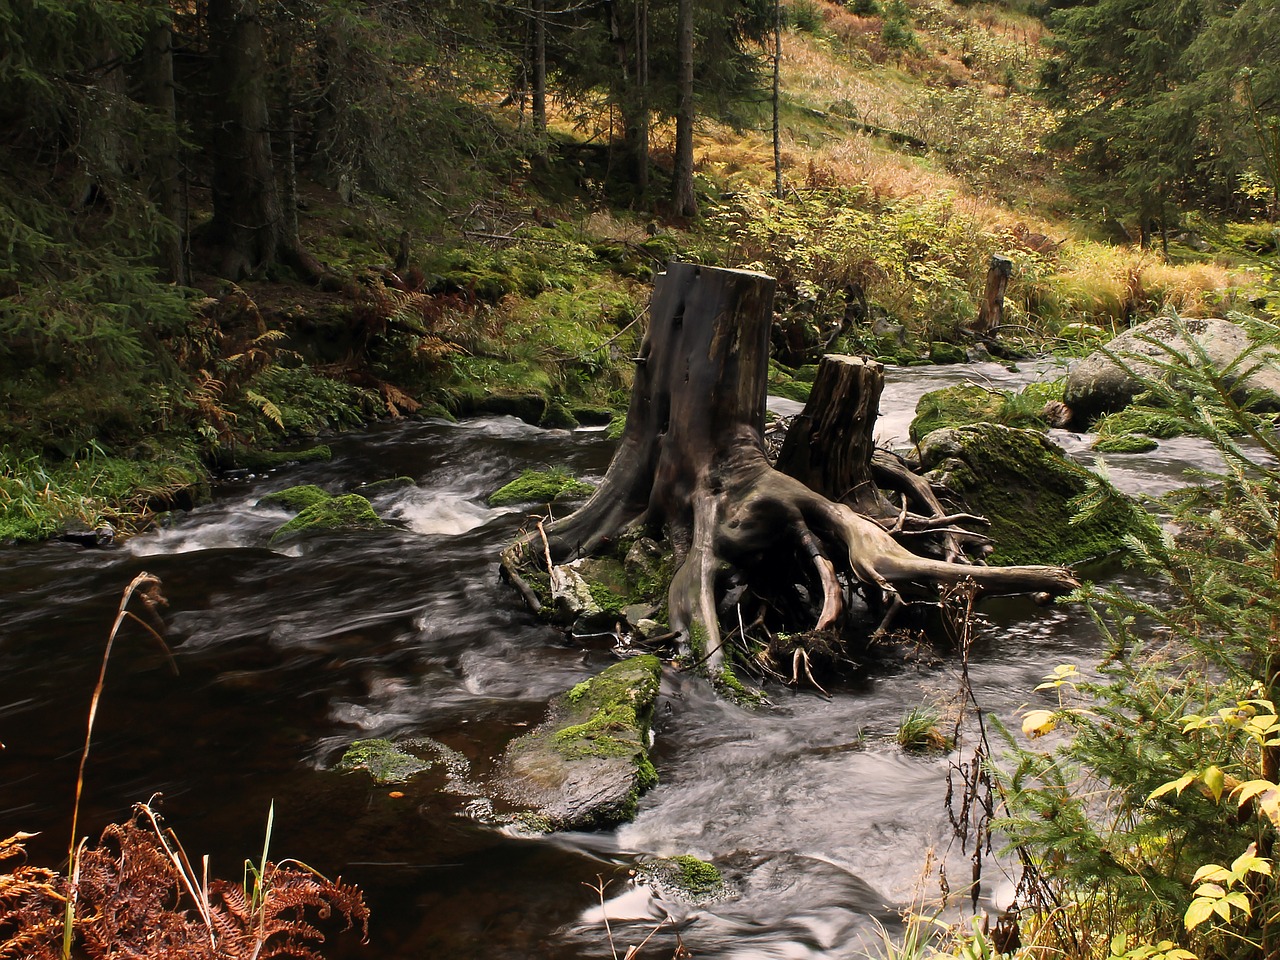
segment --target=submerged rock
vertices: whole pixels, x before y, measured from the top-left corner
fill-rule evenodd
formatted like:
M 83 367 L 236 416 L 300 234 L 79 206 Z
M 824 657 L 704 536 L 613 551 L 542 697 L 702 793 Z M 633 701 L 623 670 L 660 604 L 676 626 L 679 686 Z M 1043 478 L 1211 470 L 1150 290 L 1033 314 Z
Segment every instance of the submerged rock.
M 1155 522 L 1145 510 L 1102 478 L 1069 459 L 1061 449 L 1038 432 L 993 424 L 978 424 L 935 431 L 926 437 L 920 448 L 921 461 L 932 482 L 945 488 L 972 511 L 991 520 L 989 534 L 995 542 L 993 563 L 1069 565 L 1120 551 L 1128 535 Z M 1086 504 L 1089 508 L 1079 520 L 1077 516 Z
M 367 499 L 356 494 L 349 494 L 341 496 L 330 497 L 306 507 L 298 515 L 275 531 L 271 538 L 273 543 L 295 536 L 320 531 L 330 532 L 338 530 L 379 529 L 388 526 L 378 516 Z
M 649 730 L 661 678 L 661 664 L 655 656 L 646 655 L 623 660 L 551 701 L 549 720 L 509 745 L 501 762 L 500 789 L 510 800 L 543 817 L 557 829 L 599 829 L 634 818 L 638 797 L 658 781 L 648 755 Z
M 383 739 L 363 739 L 352 742 L 338 763 L 337 769 L 346 772 L 365 770 L 377 784 L 388 784 L 405 783 L 414 775 L 429 769 L 433 765 L 433 761 L 416 756 L 393 742 Z
M 1116 337 L 1102 350 L 1096 351 L 1073 366 L 1067 377 L 1063 400 L 1073 410 L 1078 424 L 1090 423 L 1099 414 L 1124 408 L 1145 389 L 1140 377 L 1171 378 L 1160 366 L 1173 360 L 1170 350 L 1187 355 L 1202 349 L 1208 361 L 1218 373 L 1228 376 L 1230 388 L 1238 386 L 1228 371 L 1246 350 L 1253 348 L 1255 342 L 1245 326 L 1222 319 L 1182 319 L 1158 318 L 1138 325 Z M 1280 357 L 1274 349 L 1264 349 L 1245 362 L 1246 369 L 1258 361 L 1269 361 L 1251 373 L 1240 386 L 1263 393 L 1260 410 L 1280 410 L 1280 370 L 1276 369 L 1276 362 Z M 1125 361 L 1123 367 L 1113 356 Z

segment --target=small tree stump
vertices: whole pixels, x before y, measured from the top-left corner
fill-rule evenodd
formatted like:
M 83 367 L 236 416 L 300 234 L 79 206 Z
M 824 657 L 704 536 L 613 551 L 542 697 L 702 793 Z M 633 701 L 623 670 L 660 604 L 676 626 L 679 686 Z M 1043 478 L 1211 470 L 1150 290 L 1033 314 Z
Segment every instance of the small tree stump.
M 1013 262 L 1010 258 L 996 253 L 991 259 L 987 275 L 983 299 L 973 329 L 978 335 L 986 335 L 997 329 L 1003 322 L 1003 311 L 1005 292 L 1012 272 Z

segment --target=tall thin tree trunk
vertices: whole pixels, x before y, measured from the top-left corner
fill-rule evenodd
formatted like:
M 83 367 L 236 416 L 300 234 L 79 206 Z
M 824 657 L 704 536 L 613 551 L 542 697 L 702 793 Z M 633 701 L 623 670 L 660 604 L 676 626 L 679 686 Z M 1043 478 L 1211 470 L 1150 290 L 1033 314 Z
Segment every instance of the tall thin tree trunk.
M 635 137 L 631 145 L 636 185 L 641 196 L 646 197 L 649 187 L 650 113 L 649 98 L 648 4 L 648 0 L 636 0 L 635 11 L 636 89 L 637 101 Z
M 694 0 L 679 0 L 677 18 L 677 40 L 678 60 L 676 133 L 673 192 L 673 211 L 677 216 L 694 217 L 698 212 L 693 175 L 693 130 L 696 114 L 694 94 Z
M 534 130 L 540 135 L 545 133 L 547 129 L 546 90 L 546 0 L 536 0 L 534 7 L 533 65 L 532 119 Z
M 780 68 L 782 49 L 781 43 L 782 27 L 781 0 L 775 0 L 774 19 L 774 40 L 772 106 L 772 130 L 775 182 L 775 194 L 778 199 L 783 199 L 783 190 L 780 141 L 780 119 L 779 115 L 780 97 Z
M 155 27 L 148 38 L 144 56 L 143 94 L 145 101 L 166 123 L 159 143 L 154 144 L 150 152 L 154 199 L 162 214 L 172 224 L 173 230 L 160 241 L 160 263 L 167 279 L 180 285 L 189 282 L 185 255 L 188 225 L 187 211 L 183 189 L 173 64 L 173 28 L 169 21 Z

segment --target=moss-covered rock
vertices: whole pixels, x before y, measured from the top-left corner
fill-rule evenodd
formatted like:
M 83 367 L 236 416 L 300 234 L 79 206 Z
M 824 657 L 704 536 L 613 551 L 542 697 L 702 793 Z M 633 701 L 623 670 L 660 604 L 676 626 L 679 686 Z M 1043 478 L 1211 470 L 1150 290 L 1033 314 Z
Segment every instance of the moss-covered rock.
M 910 438 L 917 443 L 934 430 L 978 423 L 1000 423 L 1021 428 L 1044 429 L 1047 425 L 1043 417 L 1044 402 L 1043 389 L 1035 385 L 1020 393 L 994 390 L 975 384 L 960 384 L 924 394 L 917 403 L 916 414 L 909 429 Z
M 328 461 L 332 459 L 332 450 L 327 444 L 311 448 L 288 451 L 269 451 L 240 448 L 224 452 L 218 456 L 218 465 L 222 468 L 237 467 L 257 472 L 263 472 L 276 469 L 286 465 Z
M 559 829 L 602 829 L 633 818 L 639 795 L 656 783 L 656 773 L 648 757 L 649 730 L 661 678 L 661 664 L 655 656 L 645 655 L 623 660 L 551 701 L 548 721 L 509 744 L 501 765 L 501 791 L 510 799 L 545 817 Z
M 257 505 L 263 507 L 274 507 L 297 513 L 309 507 L 330 499 L 332 495 L 314 484 L 305 484 L 291 487 L 268 494 L 260 498 Z
M 385 739 L 364 739 L 353 741 L 338 762 L 337 769 L 344 772 L 363 770 L 371 776 L 375 783 L 382 784 L 404 783 L 416 774 L 429 769 L 433 765 L 433 761 L 416 756 L 397 744 Z
M 990 534 L 996 543 L 992 561 L 1005 564 L 1073 564 L 1121 550 L 1127 535 L 1154 522 L 1146 511 L 1097 475 L 1070 460 L 1062 450 L 1038 432 L 993 424 L 978 424 L 934 431 L 925 438 L 920 449 L 922 462 L 932 481 L 946 487 L 972 511 L 991 520 Z
M 479 400 L 474 407 L 476 413 L 498 416 L 513 416 L 532 425 L 539 425 L 547 411 L 548 403 L 546 397 L 536 394 L 491 394 Z
M 517 478 L 495 491 L 488 499 L 490 506 L 506 506 L 527 503 L 547 503 L 558 500 L 580 498 L 588 495 L 595 490 L 591 484 L 578 480 L 562 468 L 553 468 L 545 471 L 526 470 Z
M 1091 446 L 1093 450 L 1102 453 L 1143 453 L 1156 449 L 1159 445 L 1155 439 L 1141 434 L 1124 434 L 1099 437 Z
M 538 425 L 546 429 L 573 429 L 579 426 L 579 422 L 568 408 L 563 403 L 553 402 L 548 405 Z
M 611 424 L 617 416 L 610 407 L 578 405 L 570 408 L 570 412 L 577 422 L 584 426 L 605 426 Z
M 377 529 L 387 526 L 378 516 L 367 499 L 356 493 L 326 499 L 307 507 L 291 520 L 276 530 L 271 539 L 273 543 L 306 533 L 361 529 Z
M 637 880 L 652 887 L 658 895 L 665 899 L 697 906 L 725 900 L 734 895 L 734 890 L 716 866 L 691 855 L 680 855 L 643 861 L 636 865 Z
M 415 486 L 416 481 L 412 477 L 404 476 L 397 476 L 360 485 L 351 491 L 367 498 L 385 495 Z

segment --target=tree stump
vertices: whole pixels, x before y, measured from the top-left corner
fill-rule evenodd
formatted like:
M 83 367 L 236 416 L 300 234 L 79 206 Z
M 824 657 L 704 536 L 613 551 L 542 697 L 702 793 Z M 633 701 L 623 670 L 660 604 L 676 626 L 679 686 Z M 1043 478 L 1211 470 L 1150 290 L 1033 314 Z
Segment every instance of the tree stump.
M 761 595 L 795 592 L 796 568 L 807 570 L 818 590 L 805 590 L 801 603 L 814 622 L 794 627 L 824 630 L 841 624 L 848 591 L 859 589 L 881 601 L 897 602 L 899 587 L 935 587 L 971 578 L 983 592 L 1066 592 L 1078 585 L 1067 570 L 1054 567 L 984 567 L 920 556 L 898 543 L 878 518 L 888 504 L 873 482 L 876 457 L 870 442 L 882 375 L 878 364 L 841 357 L 824 364 L 815 393 L 833 399 L 828 410 L 806 414 L 789 458 L 802 480 L 774 468 L 766 457 L 763 435 L 774 280 L 763 274 L 673 262 L 655 283 L 648 332 L 641 347 L 625 430 L 601 485 L 579 511 L 545 526 L 547 558 L 557 564 L 598 552 L 625 532 L 642 532 L 669 542 L 676 566 L 668 592 L 668 621 L 682 648 L 712 678 L 722 678 L 728 667 L 718 612 L 719 593 L 732 575 L 746 581 Z M 514 543 L 503 555 L 502 572 L 530 594 L 519 573 L 523 563 L 537 563 L 542 545 L 532 535 Z M 851 425 L 827 414 L 851 408 L 858 410 Z M 779 605 L 796 608 L 794 595 Z
M 1004 298 L 1008 282 L 1011 276 L 1013 261 L 1005 256 L 996 254 L 991 257 L 983 298 L 973 330 L 980 335 L 986 335 L 997 329 L 1002 323 Z

